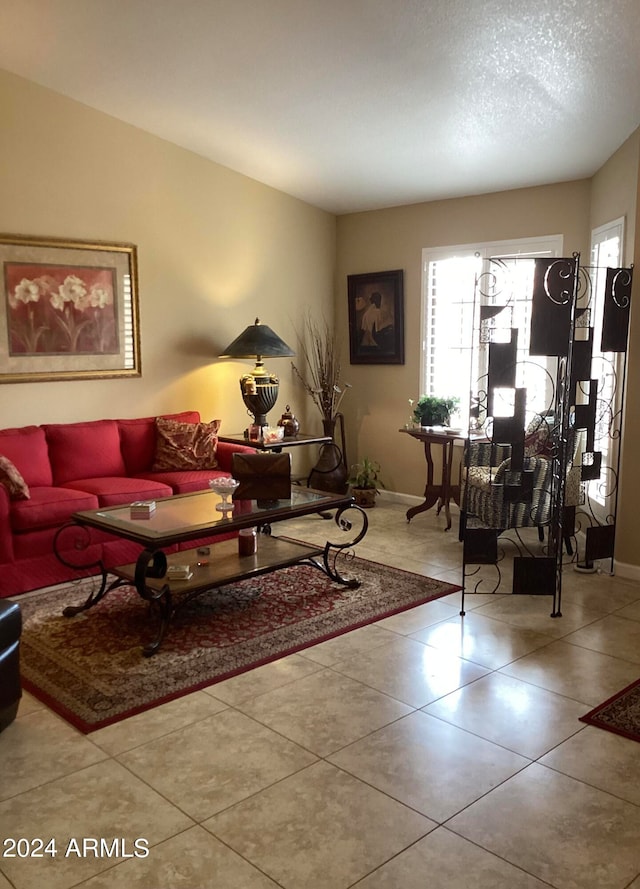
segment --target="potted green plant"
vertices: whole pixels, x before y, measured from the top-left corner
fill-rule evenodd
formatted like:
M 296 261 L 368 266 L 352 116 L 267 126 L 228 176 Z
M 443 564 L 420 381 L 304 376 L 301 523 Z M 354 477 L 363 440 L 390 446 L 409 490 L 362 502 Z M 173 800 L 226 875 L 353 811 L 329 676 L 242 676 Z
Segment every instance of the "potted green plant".
M 364 456 L 360 462 L 352 466 L 349 481 L 351 492 L 357 505 L 366 508 L 375 507 L 375 499 L 379 491 L 379 487 L 384 488 L 384 484 L 379 476 L 381 468 L 379 463 Z
M 449 425 L 451 413 L 458 408 L 460 400 L 457 396 L 444 397 L 430 396 L 423 395 L 419 399 L 414 408 L 414 418 L 419 425 L 426 426 Z

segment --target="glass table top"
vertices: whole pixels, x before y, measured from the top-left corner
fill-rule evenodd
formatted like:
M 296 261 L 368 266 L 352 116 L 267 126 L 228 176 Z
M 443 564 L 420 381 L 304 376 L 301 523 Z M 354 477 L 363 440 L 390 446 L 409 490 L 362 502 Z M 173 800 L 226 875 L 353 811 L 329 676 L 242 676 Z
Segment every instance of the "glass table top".
M 131 504 L 74 513 L 74 517 L 79 523 L 114 531 L 128 537 L 151 541 L 176 537 L 201 531 L 212 534 L 231 532 L 242 527 L 268 523 L 300 514 L 336 508 L 351 501 L 351 496 L 314 491 L 302 487 L 292 486 L 290 498 L 285 500 L 233 500 L 233 510 L 222 512 L 215 508 L 223 499 L 214 491 L 204 491 L 155 500 L 156 508 L 150 518 L 131 518 Z

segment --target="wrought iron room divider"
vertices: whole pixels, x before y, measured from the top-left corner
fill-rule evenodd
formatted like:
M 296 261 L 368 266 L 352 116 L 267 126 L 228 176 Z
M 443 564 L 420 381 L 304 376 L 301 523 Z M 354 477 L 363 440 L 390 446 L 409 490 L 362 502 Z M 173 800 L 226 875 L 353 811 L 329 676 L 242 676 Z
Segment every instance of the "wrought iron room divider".
M 512 593 L 553 596 L 552 617 L 561 616 L 562 573 L 565 547 L 581 568 L 589 570 L 595 561 L 609 559 L 613 568 L 632 269 L 581 267 L 579 254 L 566 258 L 535 258 L 530 279 L 524 283 L 522 271 L 532 268 L 531 259 L 493 259 L 476 281 L 474 303 L 474 335 L 471 349 L 470 428 L 462 469 L 460 537 L 463 542 L 462 615 L 466 591 L 495 592 L 504 580 L 501 565 L 508 547 L 514 552 Z M 537 536 L 522 528 L 538 528 Z

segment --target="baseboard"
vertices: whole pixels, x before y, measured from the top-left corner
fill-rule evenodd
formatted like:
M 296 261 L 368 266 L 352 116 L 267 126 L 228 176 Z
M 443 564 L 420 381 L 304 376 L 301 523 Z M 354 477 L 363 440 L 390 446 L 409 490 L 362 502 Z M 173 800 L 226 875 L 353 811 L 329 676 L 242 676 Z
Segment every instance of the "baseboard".
M 417 505 L 422 502 L 424 498 L 419 496 L 385 490 L 380 491 L 380 497 L 388 501 L 412 506 Z
M 640 566 L 621 562 L 614 560 L 615 575 L 620 578 L 632 580 L 636 581 L 640 581 Z

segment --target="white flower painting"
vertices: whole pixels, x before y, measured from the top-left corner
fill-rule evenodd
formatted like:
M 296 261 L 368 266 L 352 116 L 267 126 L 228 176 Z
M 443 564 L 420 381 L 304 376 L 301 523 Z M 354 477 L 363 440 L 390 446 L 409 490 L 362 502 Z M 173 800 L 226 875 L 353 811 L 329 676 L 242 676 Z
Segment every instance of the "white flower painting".
M 115 280 L 114 270 L 109 268 L 79 268 L 63 266 L 15 263 L 5 263 L 5 278 L 8 303 L 7 310 L 10 355 L 41 354 L 110 354 L 119 352 L 116 302 L 114 298 Z

